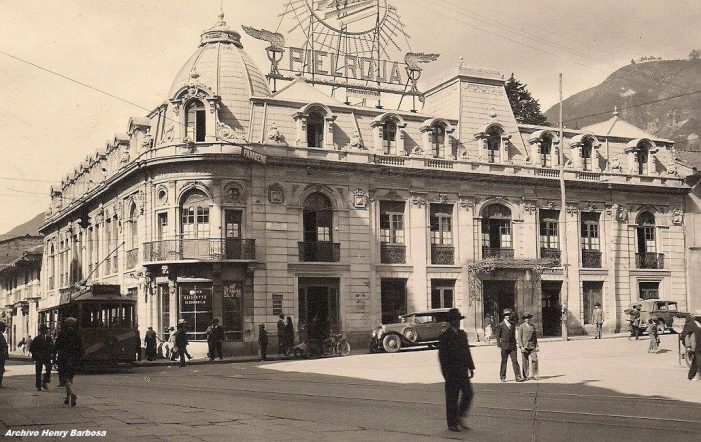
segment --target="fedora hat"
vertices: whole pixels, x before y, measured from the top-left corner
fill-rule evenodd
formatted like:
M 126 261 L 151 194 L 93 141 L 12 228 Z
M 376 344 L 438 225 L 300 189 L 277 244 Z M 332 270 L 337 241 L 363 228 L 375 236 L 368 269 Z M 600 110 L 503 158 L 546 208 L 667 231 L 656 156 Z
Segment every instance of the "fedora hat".
M 459 309 L 455 308 L 451 308 L 448 312 L 448 320 L 451 321 L 463 319 L 466 318 L 460 313 Z
M 507 315 L 513 315 L 514 311 L 508 308 L 503 310 L 503 314 L 504 316 Z
M 521 317 L 525 319 L 526 318 L 531 318 L 534 316 L 529 312 L 527 312 Z

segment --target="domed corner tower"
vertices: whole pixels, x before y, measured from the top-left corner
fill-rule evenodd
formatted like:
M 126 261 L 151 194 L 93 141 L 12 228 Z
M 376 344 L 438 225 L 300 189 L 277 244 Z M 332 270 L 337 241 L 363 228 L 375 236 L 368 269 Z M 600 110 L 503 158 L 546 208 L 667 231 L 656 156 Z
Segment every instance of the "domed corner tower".
M 234 142 L 247 142 L 251 109 L 250 97 L 271 95 L 266 80 L 242 46 L 239 33 L 227 26 L 223 12 L 214 26 L 202 33 L 199 47 L 182 67 L 172 83 L 168 96 L 169 104 L 170 127 L 166 127 L 164 137 L 166 142 L 214 142 L 218 140 L 228 140 Z

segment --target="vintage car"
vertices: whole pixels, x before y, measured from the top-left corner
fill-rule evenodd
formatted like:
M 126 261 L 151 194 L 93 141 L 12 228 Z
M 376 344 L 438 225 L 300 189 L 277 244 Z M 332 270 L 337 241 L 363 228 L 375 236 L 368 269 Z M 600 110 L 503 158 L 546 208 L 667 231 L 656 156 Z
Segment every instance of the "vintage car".
M 676 301 L 671 301 L 655 299 L 641 300 L 630 305 L 624 312 L 629 315 L 635 307 L 639 307 L 640 315 L 640 326 L 641 331 L 646 331 L 648 320 L 653 317 L 658 327 L 658 333 L 664 333 L 665 330 L 673 331 L 672 325 L 675 317 L 680 318 L 687 318 L 691 316 L 690 313 L 682 312 L 678 310 L 678 305 Z
M 449 326 L 448 317 L 449 308 L 435 309 L 411 313 L 406 315 L 399 316 L 400 323 L 383 324 L 373 331 L 373 338 L 386 352 L 393 353 L 404 347 L 420 345 L 428 345 L 430 348 L 436 345 L 442 332 Z

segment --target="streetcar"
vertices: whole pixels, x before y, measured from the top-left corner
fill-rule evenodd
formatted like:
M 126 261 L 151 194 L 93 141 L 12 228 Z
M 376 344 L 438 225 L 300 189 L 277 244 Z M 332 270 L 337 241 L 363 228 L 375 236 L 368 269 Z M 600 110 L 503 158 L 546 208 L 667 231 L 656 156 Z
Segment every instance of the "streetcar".
M 95 284 L 77 289 L 73 288 L 61 292 L 61 302 L 56 306 L 39 311 L 39 323 L 47 325 L 51 334 L 55 337 L 65 318 L 72 317 L 78 319 L 77 326 L 84 343 L 84 353 L 81 363 L 81 368 L 87 368 L 105 366 L 114 366 L 134 363 L 140 350 L 140 339 L 136 319 L 136 299 L 123 297 L 120 293 L 120 285 Z

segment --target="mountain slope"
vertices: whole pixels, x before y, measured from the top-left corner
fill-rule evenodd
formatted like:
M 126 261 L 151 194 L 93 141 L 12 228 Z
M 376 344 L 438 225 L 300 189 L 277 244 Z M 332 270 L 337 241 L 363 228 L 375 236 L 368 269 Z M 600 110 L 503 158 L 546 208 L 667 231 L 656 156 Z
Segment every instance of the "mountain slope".
M 619 108 L 620 116 L 628 122 L 660 137 L 674 140 L 678 150 L 701 150 L 701 92 L 693 93 L 701 90 L 701 60 L 661 60 L 628 65 L 614 72 L 601 84 L 573 95 L 563 101 L 563 118 L 567 127 L 578 128 L 609 119 L 615 107 Z M 546 115 L 551 122 L 558 122 L 558 106 L 556 105 L 546 111 Z M 653 101 L 657 102 L 639 107 L 636 105 Z M 685 95 L 671 100 L 665 98 L 679 95 Z
M 42 212 L 30 220 L 15 227 L 6 233 L 1 235 L 0 236 L 0 241 L 11 238 L 28 235 L 34 236 L 38 236 L 39 234 L 37 230 L 44 220 L 45 214 Z

